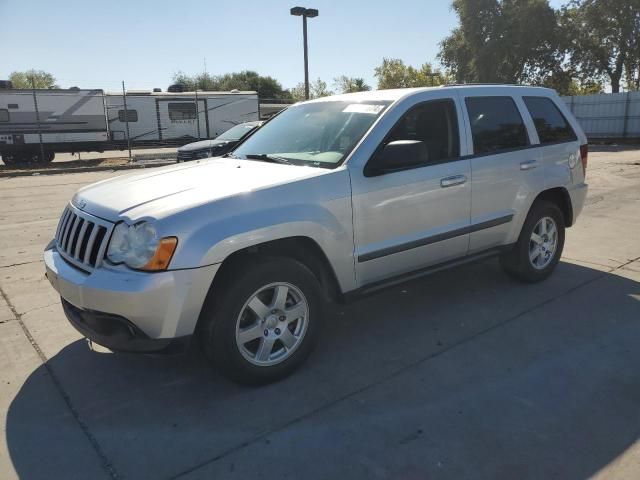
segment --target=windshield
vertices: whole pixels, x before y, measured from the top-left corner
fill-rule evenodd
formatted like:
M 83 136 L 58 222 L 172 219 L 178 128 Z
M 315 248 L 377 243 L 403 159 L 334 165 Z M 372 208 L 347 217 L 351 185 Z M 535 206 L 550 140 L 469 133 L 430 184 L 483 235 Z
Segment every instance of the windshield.
M 247 158 L 278 159 L 283 162 L 332 168 L 338 165 L 348 154 L 390 103 L 386 101 L 365 102 L 359 103 L 343 101 L 325 101 L 291 106 L 267 123 L 237 148 L 233 153 L 234 157 Z
M 235 126 L 218 136 L 215 140 L 224 140 L 233 141 L 238 140 L 254 128 L 257 126 L 254 124 L 241 124 Z

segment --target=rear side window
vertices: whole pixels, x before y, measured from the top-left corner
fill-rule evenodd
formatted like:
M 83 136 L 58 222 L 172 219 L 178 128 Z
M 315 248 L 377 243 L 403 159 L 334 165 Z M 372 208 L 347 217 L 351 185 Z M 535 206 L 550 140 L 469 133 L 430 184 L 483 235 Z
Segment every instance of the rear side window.
M 465 101 L 470 121 L 475 155 L 487 154 L 528 146 L 527 132 L 524 123 L 515 103 L 511 97 L 467 97 Z
M 9 120 L 9 111 L 6 109 L 0 109 L 0 122 L 8 122 Z
M 545 97 L 522 97 L 530 113 L 537 131 L 541 144 L 573 141 L 577 139 L 576 135 L 564 116 L 552 100 Z

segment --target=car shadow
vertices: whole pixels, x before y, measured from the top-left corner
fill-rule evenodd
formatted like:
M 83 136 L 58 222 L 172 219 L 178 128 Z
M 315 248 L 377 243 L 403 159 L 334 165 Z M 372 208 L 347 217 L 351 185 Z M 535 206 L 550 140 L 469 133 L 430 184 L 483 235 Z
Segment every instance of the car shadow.
M 437 476 L 447 478 L 588 478 L 621 456 L 639 437 L 637 404 L 640 399 L 640 349 L 635 347 L 640 336 L 640 283 L 630 279 L 562 261 L 551 279 L 536 285 L 520 285 L 507 278 L 493 259 L 415 280 L 345 306 L 335 306 L 326 320 L 318 347 L 305 366 L 287 380 L 260 388 L 239 387 L 215 374 L 197 355 L 145 356 L 91 352 L 83 341 L 73 342 L 32 372 L 11 403 L 6 419 L 6 439 L 11 461 L 20 478 L 86 478 L 99 460 L 126 478 L 170 478 L 201 464 L 205 469 L 259 445 L 258 452 L 243 461 L 243 466 L 275 463 L 265 477 L 324 478 L 357 464 L 378 466 L 390 478 Z M 333 435 L 323 428 L 332 413 L 341 418 Z M 338 412 L 357 397 L 363 404 L 348 415 Z M 285 431 L 297 439 L 286 452 L 280 443 Z M 314 460 L 299 454 L 310 448 L 318 449 Z M 448 470 L 440 467 L 436 458 L 448 458 Z M 359 469 L 350 478 L 372 476 Z M 404 431 L 406 425 L 422 425 L 419 430 Z M 387 427 L 367 430 L 380 421 Z M 275 462 L 273 456 L 286 458 L 288 462 Z M 428 431 L 429 440 L 419 438 Z

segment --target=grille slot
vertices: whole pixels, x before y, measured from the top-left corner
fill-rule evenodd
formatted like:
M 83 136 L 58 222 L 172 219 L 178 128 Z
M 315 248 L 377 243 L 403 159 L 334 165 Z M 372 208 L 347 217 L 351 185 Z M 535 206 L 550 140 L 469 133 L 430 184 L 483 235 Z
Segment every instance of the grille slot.
M 89 272 L 100 266 L 104 257 L 113 224 L 76 209 L 73 205 L 68 205 L 64 210 L 57 228 L 55 240 L 58 252 L 68 261 L 77 267 Z

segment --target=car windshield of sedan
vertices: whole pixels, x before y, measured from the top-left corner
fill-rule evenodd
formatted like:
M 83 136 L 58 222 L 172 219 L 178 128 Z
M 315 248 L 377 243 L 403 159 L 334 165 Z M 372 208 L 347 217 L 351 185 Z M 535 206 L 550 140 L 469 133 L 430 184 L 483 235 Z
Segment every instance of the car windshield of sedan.
M 354 102 L 342 101 L 323 101 L 296 105 L 288 108 L 263 126 L 238 147 L 233 153 L 234 157 L 240 158 L 333 168 L 340 164 L 391 102 L 387 101 Z
M 241 124 L 233 127 L 228 130 L 217 137 L 216 136 L 216 140 L 235 141 L 240 139 L 246 134 L 256 127 L 256 124 Z

